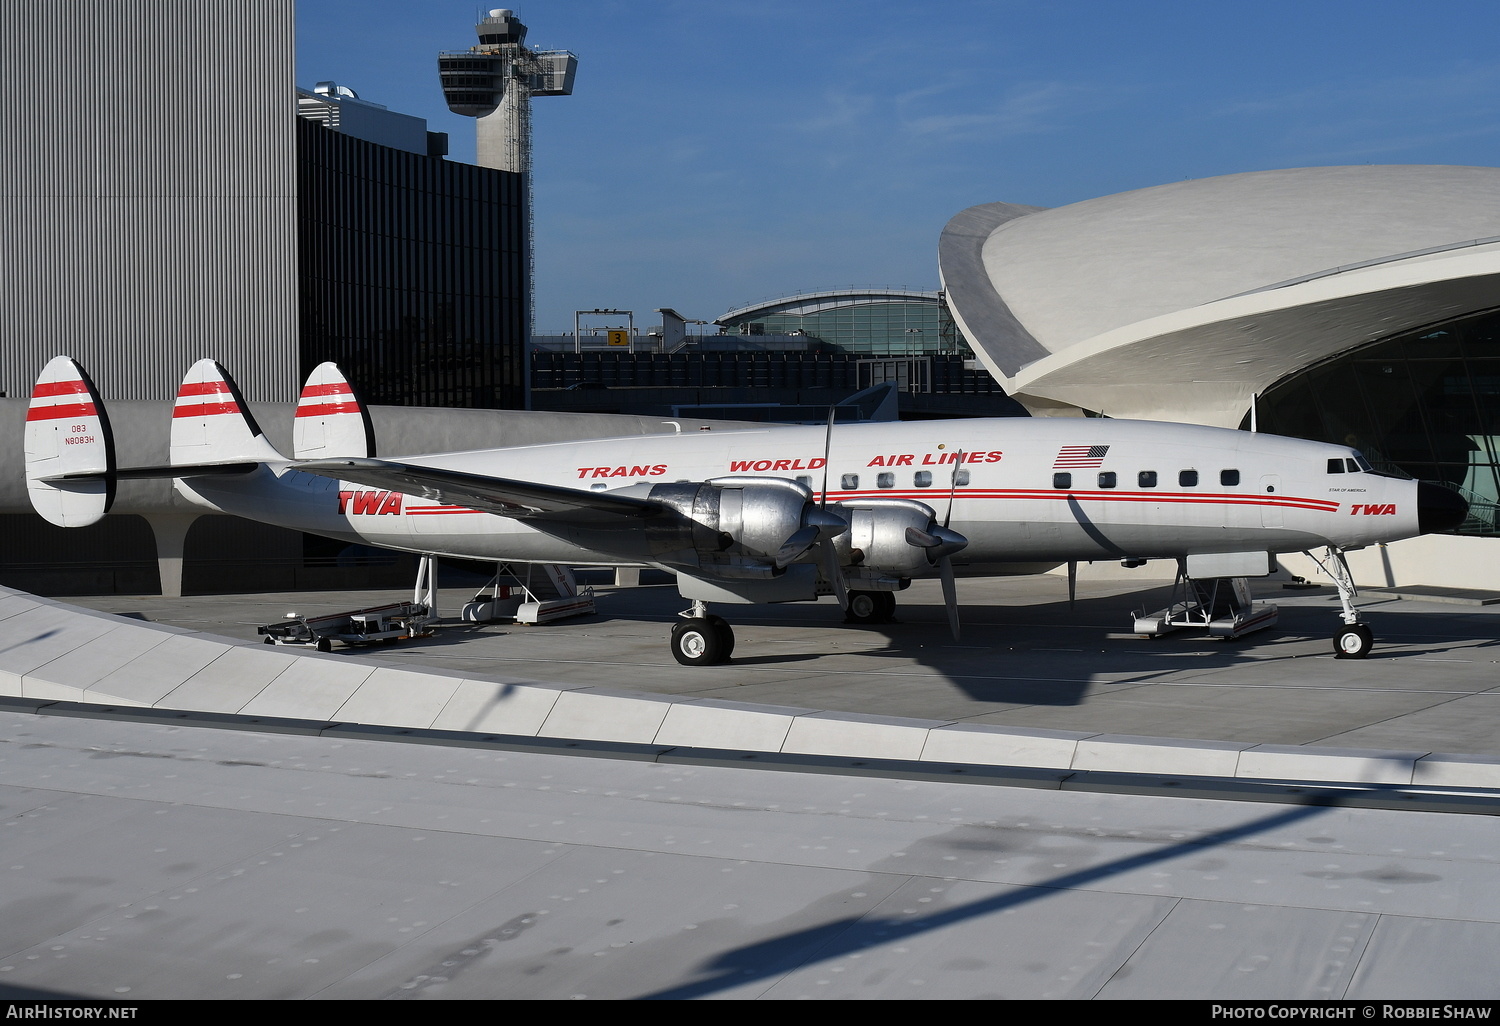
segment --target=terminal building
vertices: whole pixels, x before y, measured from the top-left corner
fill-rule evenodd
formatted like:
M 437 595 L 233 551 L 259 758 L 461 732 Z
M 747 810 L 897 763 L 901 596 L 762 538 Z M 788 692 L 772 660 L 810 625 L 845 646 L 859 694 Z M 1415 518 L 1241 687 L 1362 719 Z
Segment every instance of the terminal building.
M 1035 415 L 1098 415 L 1188 422 L 1259 430 L 1356 445 L 1379 467 L 1461 490 L 1472 506 L 1460 537 L 1419 538 L 1355 560 L 1364 584 L 1407 582 L 1493 588 L 1500 571 L 1496 509 L 1500 423 L 1500 168 L 1432 166 L 1355 166 L 1268 171 L 1180 182 L 1048 209 L 995 202 L 959 212 L 945 228 L 939 242 L 939 273 L 955 320 L 997 382 Z

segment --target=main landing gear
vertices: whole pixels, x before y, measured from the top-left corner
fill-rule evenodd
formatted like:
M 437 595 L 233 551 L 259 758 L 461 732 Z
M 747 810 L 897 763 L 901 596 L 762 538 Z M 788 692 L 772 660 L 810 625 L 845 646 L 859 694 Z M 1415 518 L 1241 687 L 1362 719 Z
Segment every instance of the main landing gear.
M 896 606 L 896 599 L 893 592 L 883 591 L 849 591 L 846 612 L 846 623 L 888 623 L 892 621 Z
M 671 633 L 671 647 L 674 658 L 681 664 L 691 666 L 713 665 L 729 661 L 735 645 L 735 638 L 731 627 L 723 618 L 707 613 L 706 603 L 695 600 L 692 609 L 683 614 L 685 618 L 674 624 Z
M 1342 607 L 1341 616 L 1345 624 L 1334 636 L 1333 645 L 1336 658 L 1365 658 L 1373 648 L 1374 635 L 1370 628 L 1360 620 L 1359 614 L 1352 603 L 1357 591 L 1342 550 L 1330 545 L 1326 551 L 1326 560 L 1320 560 L 1309 552 L 1303 553 L 1312 559 L 1332 579 L 1339 592 Z

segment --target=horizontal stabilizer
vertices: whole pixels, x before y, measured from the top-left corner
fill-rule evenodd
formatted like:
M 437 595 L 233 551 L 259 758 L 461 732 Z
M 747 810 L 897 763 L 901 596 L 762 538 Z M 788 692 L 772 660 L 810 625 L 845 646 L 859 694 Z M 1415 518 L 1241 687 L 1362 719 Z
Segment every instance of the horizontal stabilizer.
M 109 473 L 87 471 L 74 473 L 66 473 L 38 479 L 46 483 L 57 484 L 102 479 L 108 477 L 116 481 L 129 480 L 181 479 L 188 478 L 248 474 L 264 464 L 257 461 L 243 461 L 232 463 L 172 466 L 168 465 L 148 467 L 118 468 Z
M 114 446 L 108 418 L 93 383 L 81 367 L 68 357 L 58 356 L 47 364 L 33 390 L 24 431 L 25 469 L 29 497 L 36 512 L 53 525 L 65 527 L 83 527 L 95 523 L 107 513 L 113 501 L 115 489 Z M 66 480 L 70 475 L 79 475 L 77 480 Z
M 645 517 L 661 512 L 661 504 L 649 500 L 520 481 L 417 465 L 371 459 L 340 459 L 296 463 L 294 470 L 377 488 L 388 489 L 478 511 L 512 518 L 575 519 L 584 514 L 611 514 L 616 516 Z

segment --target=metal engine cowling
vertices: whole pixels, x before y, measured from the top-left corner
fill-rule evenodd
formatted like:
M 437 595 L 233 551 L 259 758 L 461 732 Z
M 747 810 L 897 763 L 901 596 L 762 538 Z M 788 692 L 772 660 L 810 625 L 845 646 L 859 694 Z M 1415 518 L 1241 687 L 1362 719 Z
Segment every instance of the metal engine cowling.
M 932 507 L 916 500 L 872 498 L 834 504 L 835 509 L 850 523 L 850 531 L 835 540 L 841 563 L 898 577 L 930 577 L 941 558 L 963 548 L 968 542 L 961 535 L 941 525 Z
M 649 498 L 678 512 L 679 519 L 647 522 L 652 551 L 665 561 L 688 563 L 733 576 L 768 576 L 780 573 L 788 563 L 802 558 L 818 541 L 847 532 L 847 523 L 840 515 L 821 509 L 813 500 L 811 490 L 799 483 L 777 478 L 726 477 L 699 483 L 659 484 L 650 489 Z

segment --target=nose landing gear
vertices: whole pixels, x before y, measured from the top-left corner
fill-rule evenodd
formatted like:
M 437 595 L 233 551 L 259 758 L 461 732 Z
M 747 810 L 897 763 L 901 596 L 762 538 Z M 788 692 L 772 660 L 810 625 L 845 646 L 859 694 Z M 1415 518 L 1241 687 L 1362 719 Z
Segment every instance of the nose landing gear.
M 676 661 L 683 665 L 692 666 L 712 665 L 728 662 L 734 649 L 735 640 L 732 628 L 722 617 L 708 614 L 705 602 L 695 601 L 691 609 L 682 614 L 685 618 L 674 624 L 671 633 L 671 650 Z
M 1359 614 L 1353 604 L 1357 591 L 1342 550 L 1330 544 L 1326 551 L 1326 560 L 1320 560 L 1309 552 L 1304 551 L 1333 581 L 1338 590 L 1342 607 L 1341 615 L 1345 625 L 1334 635 L 1333 646 L 1336 658 L 1365 658 L 1372 649 L 1374 637 L 1370 628 L 1360 620 Z

